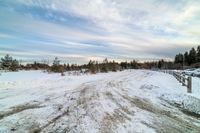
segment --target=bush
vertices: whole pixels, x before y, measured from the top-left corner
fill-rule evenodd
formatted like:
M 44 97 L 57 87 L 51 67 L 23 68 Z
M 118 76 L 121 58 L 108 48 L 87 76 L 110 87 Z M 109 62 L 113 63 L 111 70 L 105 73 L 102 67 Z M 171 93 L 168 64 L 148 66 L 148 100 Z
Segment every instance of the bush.
M 54 59 L 54 60 L 53 64 L 50 69 L 50 71 L 57 73 L 63 73 L 65 70 L 64 66 L 59 64 L 61 63 L 60 62 L 57 57 Z

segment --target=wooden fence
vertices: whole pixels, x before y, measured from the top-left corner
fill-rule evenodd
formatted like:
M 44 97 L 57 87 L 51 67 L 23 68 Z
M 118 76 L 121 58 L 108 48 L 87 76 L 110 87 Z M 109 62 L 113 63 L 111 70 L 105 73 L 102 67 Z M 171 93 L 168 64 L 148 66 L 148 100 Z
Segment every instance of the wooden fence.
M 179 72 L 171 70 L 161 70 L 161 72 L 167 73 L 173 75 L 182 85 L 187 87 L 187 91 L 188 93 L 192 93 L 192 77 L 191 76 L 187 76 Z

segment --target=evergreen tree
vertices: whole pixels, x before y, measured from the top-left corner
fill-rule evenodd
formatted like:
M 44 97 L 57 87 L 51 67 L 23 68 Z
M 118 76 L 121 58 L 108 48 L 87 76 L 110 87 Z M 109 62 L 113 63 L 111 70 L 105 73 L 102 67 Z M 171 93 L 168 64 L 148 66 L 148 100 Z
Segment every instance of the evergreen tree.
M 184 57 L 182 53 L 180 53 L 179 56 L 178 60 L 180 61 L 178 62 L 182 64 L 183 62 L 183 57 Z
M 130 62 L 131 69 L 137 69 L 138 64 L 136 64 L 138 63 L 134 60 Z
M 11 71 L 17 71 L 17 70 L 19 67 L 19 63 L 16 59 L 14 60 L 13 60 L 11 65 L 10 68 Z
M 114 59 L 113 62 L 110 63 L 111 71 L 116 72 L 118 70 L 117 65 L 117 63 L 115 63 Z
M 175 63 L 183 63 L 183 54 L 179 53 L 179 54 L 175 56 Z
M 54 62 L 53 60 L 53 65 L 58 66 L 60 64 L 60 60 L 59 62 L 58 57 L 55 57 Z
M 1 58 L 1 68 L 5 70 L 10 70 L 10 68 L 12 64 L 12 57 L 7 54 L 4 58 Z
M 67 65 L 67 71 L 70 71 L 71 69 L 69 63 Z
M 162 59 L 163 60 L 159 60 L 158 63 L 158 67 L 159 69 L 163 68 L 164 64 L 164 60 Z
M 95 63 L 95 61 L 90 60 L 88 64 L 88 68 L 92 74 L 95 74 L 97 71 Z
M 197 47 L 196 60 L 199 64 L 200 62 L 200 46 Z
M 66 66 L 65 62 L 63 66 L 65 71 L 67 71 L 67 64 Z
M 15 58 L 13 61 L 13 58 L 7 54 L 4 58 L 1 58 L 0 65 L 3 70 L 7 70 L 16 71 L 19 67 L 19 63 Z
M 176 55 L 174 59 L 174 62 L 175 64 L 178 63 L 178 55 Z
M 121 62 L 120 64 L 122 69 L 128 69 L 128 63 L 126 62 Z
M 99 64 L 97 60 L 95 64 L 96 68 L 96 71 L 99 72 L 100 70 Z
M 190 64 L 189 63 L 189 56 L 188 52 L 186 52 L 184 53 L 184 57 L 183 62 L 184 60 L 184 65 Z
M 108 62 L 107 57 L 103 62 L 102 64 L 101 71 L 102 72 L 108 72 Z
M 196 63 L 196 50 L 193 48 L 192 48 L 189 53 L 188 65 L 189 64 L 190 65 L 194 63 Z
M 63 73 L 64 72 L 64 68 L 61 64 L 60 66 L 60 59 L 59 61 L 57 57 L 56 57 L 53 62 L 53 65 L 51 67 L 51 71 L 52 71 L 56 73 Z

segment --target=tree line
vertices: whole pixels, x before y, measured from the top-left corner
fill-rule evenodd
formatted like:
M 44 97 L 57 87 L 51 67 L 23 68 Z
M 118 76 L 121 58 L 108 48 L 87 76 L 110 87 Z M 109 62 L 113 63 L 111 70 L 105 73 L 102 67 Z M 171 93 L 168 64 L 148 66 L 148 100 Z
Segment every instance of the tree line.
M 191 50 L 184 52 L 186 53 L 180 53 L 175 56 L 174 62 L 176 65 L 183 66 L 187 66 L 200 67 L 200 47 L 199 45 L 196 49 L 194 48 L 189 49 Z
M 114 61 L 116 60 L 109 61 L 107 58 L 100 62 L 94 60 L 90 60 L 87 64 L 80 65 L 74 64 L 61 64 L 60 60 L 56 57 L 53 61 L 52 65 L 48 65 L 50 64 L 46 62 L 40 63 L 35 61 L 34 63 L 29 63 L 25 65 L 18 63 L 20 62 L 9 55 L 8 54 L 4 57 L 0 59 L 0 70 L 12 71 L 25 70 L 44 70 L 48 72 L 63 73 L 67 71 L 74 71 L 89 72 L 94 74 L 96 73 L 114 71 L 112 72 L 120 71 L 128 69 L 182 69 L 184 65 L 185 66 L 192 67 L 200 67 L 200 46 L 198 46 L 197 49 L 193 48 L 189 51 L 186 51 L 184 54 L 180 53 L 176 55 L 174 61 L 167 61 L 162 59 L 158 61 L 141 62 L 137 62 L 136 60 L 120 62 L 121 63 Z
M 100 62 L 94 60 L 90 60 L 87 64 L 80 65 L 74 64 L 61 64 L 61 61 L 56 57 L 53 61 L 52 65 L 48 65 L 50 64 L 46 62 L 40 63 L 35 61 L 34 63 L 29 63 L 25 65 L 18 63 L 20 62 L 9 55 L 4 56 L 6 57 L 1 58 L 0 63 L 0 70 L 14 71 L 23 70 L 44 70 L 48 72 L 63 73 L 67 71 L 74 71 L 89 72 L 94 74 L 96 73 L 103 72 L 105 73 L 111 71 L 113 72 L 120 71 L 128 69 L 174 69 L 173 62 L 168 61 L 164 61 L 163 59 L 158 61 L 146 62 L 140 63 L 142 62 L 137 62 L 136 60 L 120 62 L 121 63 L 114 61 L 116 60 L 109 61 L 107 58 Z
M 128 62 L 127 61 L 121 62 L 119 63 L 113 60 L 111 61 L 110 62 L 107 58 L 100 62 L 94 60 L 90 60 L 87 64 L 80 65 L 74 64 L 61 64 L 60 60 L 56 57 L 53 61 L 52 65 L 50 65 L 46 62 L 40 63 L 35 61 L 34 63 L 29 63 L 25 65 L 18 63 L 20 62 L 9 55 L 6 55 L 6 56 L 0 59 L 0 70 L 14 71 L 23 70 L 44 70 L 49 72 L 62 73 L 66 72 L 67 71 L 76 71 L 89 72 L 94 74 L 96 73 L 103 72 L 107 73 L 105 72 L 114 71 L 112 72 L 120 71 L 128 69 L 143 69 L 162 68 L 168 66 L 169 62 L 166 62 L 163 60 L 156 62 L 148 62 L 140 63 L 135 60 Z

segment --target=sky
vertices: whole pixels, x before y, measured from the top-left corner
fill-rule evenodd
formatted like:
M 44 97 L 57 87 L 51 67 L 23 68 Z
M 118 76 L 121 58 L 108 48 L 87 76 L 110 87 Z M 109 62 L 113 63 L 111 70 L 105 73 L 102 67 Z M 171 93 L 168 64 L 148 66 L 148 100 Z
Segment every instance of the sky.
M 196 47 L 200 42 L 200 0 L 0 0 L 0 57 L 10 54 L 15 58 L 27 61 L 51 60 L 56 57 L 60 58 L 60 60 L 71 63 L 83 63 L 87 62 L 91 59 L 100 61 L 106 58 L 118 61 L 135 59 L 139 61 L 154 60 L 163 58 L 169 60 L 173 59 L 174 55 L 180 52 L 184 52 L 192 47 Z

